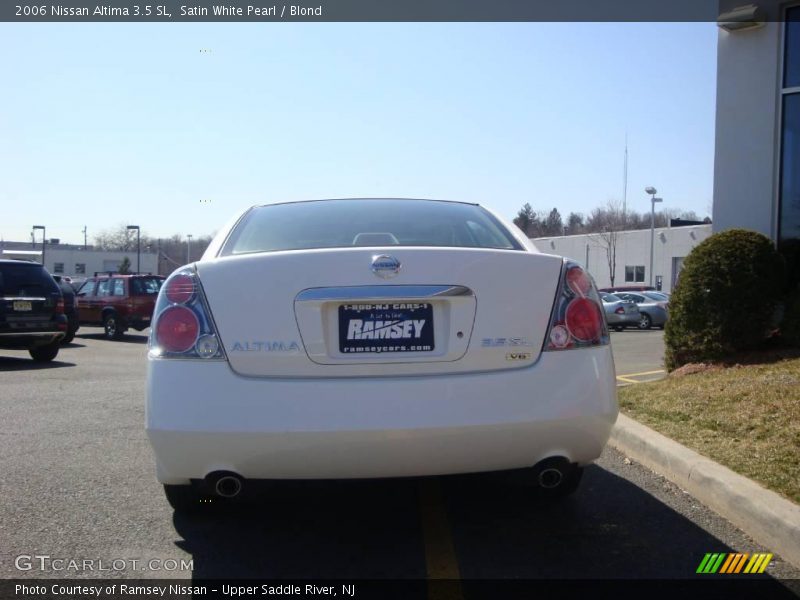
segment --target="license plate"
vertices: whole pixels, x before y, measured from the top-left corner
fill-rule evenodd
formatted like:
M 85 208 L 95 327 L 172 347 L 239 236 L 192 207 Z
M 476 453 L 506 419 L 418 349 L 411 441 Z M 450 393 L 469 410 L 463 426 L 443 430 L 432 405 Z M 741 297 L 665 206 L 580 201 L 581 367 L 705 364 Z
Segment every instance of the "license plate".
M 433 314 L 432 304 L 427 303 L 396 303 L 369 303 L 340 305 L 338 309 L 339 325 L 339 351 L 345 354 L 362 353 L 384 353 L 429 352 L 434 351 Z
M 13 302 L 13 311 L 32 311 L 32 303 L 29 301 L 23 301 L 19 300 Z

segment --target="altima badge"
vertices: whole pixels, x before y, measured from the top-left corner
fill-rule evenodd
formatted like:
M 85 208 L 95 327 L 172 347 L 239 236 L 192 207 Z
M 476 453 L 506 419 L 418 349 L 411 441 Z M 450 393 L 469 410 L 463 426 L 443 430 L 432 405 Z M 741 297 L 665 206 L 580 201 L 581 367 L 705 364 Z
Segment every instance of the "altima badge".
M 388 255 L 376 255 L 373 256 L 371 268 L 374 274 L 379 277 L 386 279 L 396 276 L 400 270 L 402 266 L 399 260 L 392 256 Z

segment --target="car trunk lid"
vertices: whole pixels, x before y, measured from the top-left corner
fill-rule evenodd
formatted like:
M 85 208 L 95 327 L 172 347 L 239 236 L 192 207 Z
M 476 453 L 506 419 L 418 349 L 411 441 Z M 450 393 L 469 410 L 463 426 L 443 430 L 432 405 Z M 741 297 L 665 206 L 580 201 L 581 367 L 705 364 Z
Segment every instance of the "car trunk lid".
M 547 329 L 562 266 L 561 257 L 511 250 L 447 248 L 394 247 L 390 248 L 351 248 L 258 253 L 225 257 L 198 263 L 198 274 L 231 366 L 240 375 L 276 377 L 320 377 L 437 374 L 496 370 L 530 365 L 538 358 Z M 398 260 L 400 270 L 385 279 L 372 269 L 382 256 Z

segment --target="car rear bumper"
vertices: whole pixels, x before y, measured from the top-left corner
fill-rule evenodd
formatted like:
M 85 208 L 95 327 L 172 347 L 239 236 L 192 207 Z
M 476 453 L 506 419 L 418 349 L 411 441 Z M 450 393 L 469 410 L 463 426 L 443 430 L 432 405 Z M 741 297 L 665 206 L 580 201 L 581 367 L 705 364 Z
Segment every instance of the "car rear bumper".
M 639 323 L 640 317 L 640 313 L 634 313 L 632 314 L 625 314 L 621 315 L 617 314 L 607 314 L 607 324 L 612 325 L 635 325 Z
M 151 316 L 131 316 L 126 319 L 127 324 L 138 331 L 141 331 L 149 327 L 151 323 Z
M 52 343 L 57 341 L 64 337 L 65 333 L 62 331 L 41 331 L 35 332 L 21 331 L 15 332 L 0 332 L 0 348 L 11 349 L 28 349 Z
M 668 318 L 668 313 L 663 309 L 655 309 L 653 310 L 648 310 L 647 312 L 650 316 L 652 320 L 652 324 L 658 326 L 664 325 Z
M 613 361 L 610 346 L 561 352 L 544 352 L 534 366 L 498 372 L 439 376 L 314 379 L 265 379 L 237 376 L 226 363 L 150 358 L 148 366 L 146 429 L 156 456 L 158 480 L 164 483 L 183 483 L 222 469 L 253 479 L 354 478 L 413 476 L 500 470 L 530 466 L 549 456 L 562 456 L 583 465 L 599 457 L 618 413 Z

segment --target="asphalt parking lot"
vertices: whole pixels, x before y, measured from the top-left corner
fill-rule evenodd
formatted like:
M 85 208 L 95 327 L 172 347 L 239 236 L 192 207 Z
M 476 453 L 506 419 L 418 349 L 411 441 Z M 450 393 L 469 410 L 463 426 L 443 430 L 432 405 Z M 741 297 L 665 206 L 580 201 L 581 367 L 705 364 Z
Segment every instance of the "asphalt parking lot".
M 146 335 L 134 333 L 117 343 L 103 340 L 99 329 L 84 328 L 51 365 L 36 365 L 25 352 L 0 351 L 0 409 L 3 414 L 0 443 L 0 577 L 114 577 L 201 578 L 212 577 L 307 578 L 528 578 L 619 577 L 690 578 L 706 552 L 768 551 L 675 486 L 609 448 L 597 464 L 587 468 L 578 494 L 555 506 L 534 500 L 521 481 L 498 474 L 392 481 L 283 483 L 266 486 L 236 509 L 212 503 L 197 516 L 174 515 L 154 477 L 152 457 L 143 429 Z M 613 333 L 618 372 L 649 371 L 655 365 L 646 358 L 660 353 L 661 331 Z M 19 571 L 19 554 L 95 561 L 92 569 L 60 571 L 33 563 L 31 570 Z M 770 577 L 799 579 L 799 571 L 776 558 L 766 572 Z M 100 560 L 121 568 L 97 571 Z M 193 563 L 190 569 L 180 570 L 181 560 Z
M 621 332 L 611 331 L 612 346 L 615 362 L 618 384 L 626 385 L 659 379 L 665 376 L 663 364 L 664 354 L 663 338 L 664 332 L 659 329 L 644 330 L 632 329 L 627 329 Z

